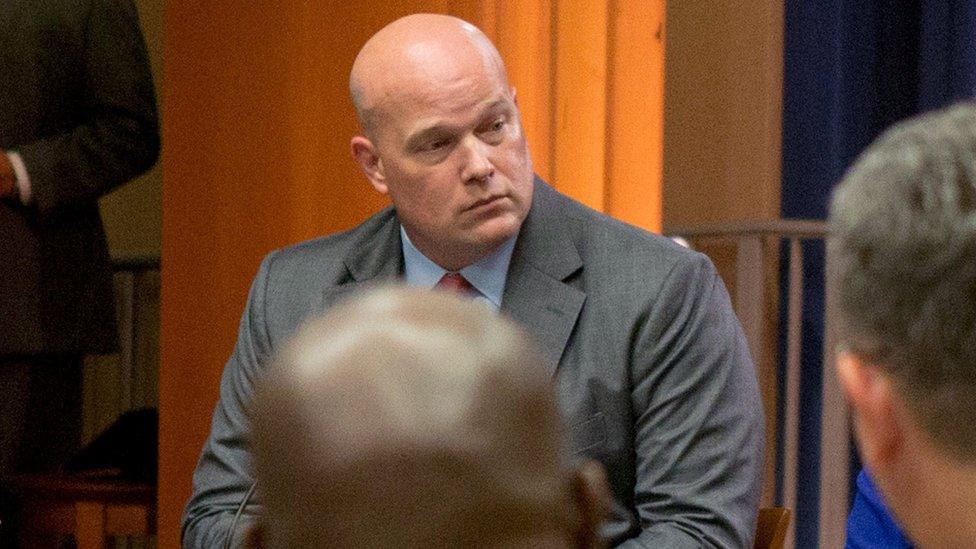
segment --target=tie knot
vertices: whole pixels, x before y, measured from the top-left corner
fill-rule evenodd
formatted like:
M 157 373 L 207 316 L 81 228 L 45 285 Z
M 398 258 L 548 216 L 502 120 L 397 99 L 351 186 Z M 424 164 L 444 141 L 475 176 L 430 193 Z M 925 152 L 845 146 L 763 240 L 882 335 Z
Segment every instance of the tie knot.
M 435 287 L 452 292 L 460 296 L 469 297 L 473 297 L 476 293 L 474 287 L 460 274 L 455 272 L 453 273 L 446 273 L 438 282 Z

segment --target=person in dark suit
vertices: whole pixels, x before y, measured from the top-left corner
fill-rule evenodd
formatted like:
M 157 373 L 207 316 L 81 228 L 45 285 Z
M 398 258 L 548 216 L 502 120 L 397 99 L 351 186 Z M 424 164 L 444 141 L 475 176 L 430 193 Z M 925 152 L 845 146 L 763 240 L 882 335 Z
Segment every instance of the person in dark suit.
M 0 473 L 57 468 L 77 447 L 80 435 L 81 358 L 84 353 L 106 353 L 117 347 L 109 256 L 96 199 L 153 166 L 160 146 L 153 84 L 135 6 L 130 0 L 76 0 L 71 2 L 5 0 L 0 6 L 0 320 Z
M 482 306 L 446 293 L 406 287 L 388 287 L 365 293 L 303 324 L 257 387 L 254 409 L 254 455 L 261 501 L 266 505 L 251 545 L 261 547 L 454 547 L 600 548 L 597 531 L 610 499 L 601 466 L 591 461 L 574 468 L 567 464 L 568 451 L 550 380 L 540 352 L 512 321 L 490 313 Z
M 220 398 L 194 479 L 193 494 L 183 517 L 183 545 L 208 548 L 229 538 L 234 515 L 252 484 L 249 419 L 253 381 L 262 377 L 269 361 L 304 318 L 330 309 L 344 298 L 382 281 L 400 279 L 421 287 L 452 285 L 520 323 L 544 350 L 561 410 L 568 423 L 575 457 L 596 459 L 606 468 L 614 499 L 613 516 L 601 532 L 612 546 L 751 547 L 758 505 L 763 446 L 762 412 L 753 363 L 723 285 L 707 257 L 584 207 L 535 178 L 515 98 L 497 50 L 478 29 L 453 17 L 415 14 L 391 23 L 368 41 L 353 64 L 350 87 L 364 133 L 351 139 L 352 153 L 375 189 L 389 196 L 394 204 L 353 229 L 274 252 L 265 258 L 254 281 L 236 347 L 223 373 Z

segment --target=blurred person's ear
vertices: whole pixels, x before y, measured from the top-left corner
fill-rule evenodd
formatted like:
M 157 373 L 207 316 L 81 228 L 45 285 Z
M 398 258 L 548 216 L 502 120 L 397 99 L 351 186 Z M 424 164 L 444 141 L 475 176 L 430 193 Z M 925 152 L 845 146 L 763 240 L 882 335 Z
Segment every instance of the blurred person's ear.
M 853 419 L 861 455 L 870 470 L 882 470 L 898 456 L 904 441 L 904 432 L 895 409 L 894 396 L 894 388 L 890 379 L 877 366 L 850 352 L 840 352 L 837 358 L 837 370 L 841 385 L 853 411 Z
M 609 515 L 612 500 L 606 474 L 601 464 L 595 460 L 588 460 L 575 470 L 571 479 L 573 503 L 577 509 L 577 516 L 579 520 L 575 534 L 576 547 L 581 549 L 594 548 L 601 548 L 606 546 L 600 536 L 600 528 L 603 522 Z

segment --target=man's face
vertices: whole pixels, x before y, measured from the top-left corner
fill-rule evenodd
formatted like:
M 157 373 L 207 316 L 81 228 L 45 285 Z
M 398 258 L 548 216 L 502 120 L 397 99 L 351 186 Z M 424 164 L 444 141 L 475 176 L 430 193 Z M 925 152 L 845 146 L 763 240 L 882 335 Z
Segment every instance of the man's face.
M 420 250 L 447 269 L 458 269 L 479 259 L 516 234 L 530 207 L 533 187 L 532 168 L 515 101 L 514 90 L 509 89 L 498 71 L 486 70 L 485 65 L 480 63 L 470 70 L 457 70 L 448 76 L 436 76 L 437 84 L 424 86 L 405 82 L 381 109 L 373 142 L 378 160 L 372 182 L 379 191 L 389 195 L 410 238 Z

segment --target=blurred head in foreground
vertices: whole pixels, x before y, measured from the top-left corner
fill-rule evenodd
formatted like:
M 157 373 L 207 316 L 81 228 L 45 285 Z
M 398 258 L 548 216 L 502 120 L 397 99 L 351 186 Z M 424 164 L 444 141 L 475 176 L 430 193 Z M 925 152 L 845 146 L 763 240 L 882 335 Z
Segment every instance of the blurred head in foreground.
M 838 357 L 838 370 L 843 388 L 853 408 L 860 452 L 890 507 L 911 537 L 923 547 L 963 547 L 976 543 L 976 401 L 976 104 L 965 104 L 895 125 L 866 150 L 844 179 L 832 199 L 828 245 L 832 298 L 840 315 L 842 348 Z
M 608 496 L 600 466 L 588 464 L 575 472 L 567 469 L 563 433 L 543 359 L 515 326 L 481 305 L 436 292 L 387 287 L 367 294 L 305 324 L 283 352 L 257 394 L 254 418 L 256 468 L 266 509 L 262 545 L 270 547 L 597 547 L 597 528 Z

